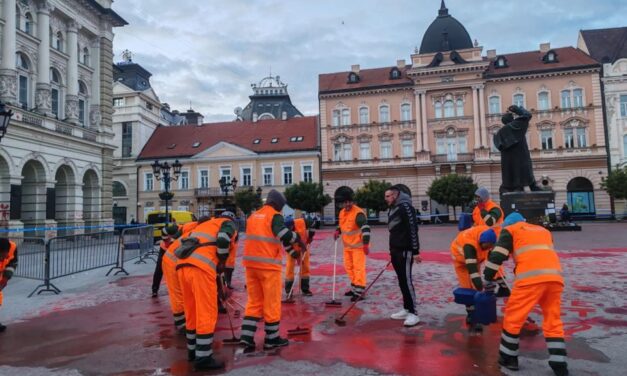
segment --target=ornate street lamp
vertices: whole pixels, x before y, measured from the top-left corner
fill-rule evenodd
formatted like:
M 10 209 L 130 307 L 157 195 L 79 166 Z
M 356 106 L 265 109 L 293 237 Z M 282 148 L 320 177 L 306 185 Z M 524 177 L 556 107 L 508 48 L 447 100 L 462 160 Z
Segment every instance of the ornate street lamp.
M 1 103 L 0 104 L 0 140 L 4 137 L 6 133 L 13 113 L 10 109 L 6 109 L 6 108 L 5 104 Z
M 232 180 L 228 183 L 226 177 L 221 177 L 219 181 L 220 188 L 224 194 L 226 201 L 226 197 L 228 194 L 229 190 L 235 191 L 238 181 L 236 178 L 230 179 Z
M 261 198 L 262 192 L 263 191 L 261 187 L 259 187 L 256 189 L 256 193 L 259 198 Z
M 160 163 L 157 159 L 151 166 L 156 180 L 164 182 L 164 191 L 159 194 L 159 198 L 165 201 L 165 220 L 166 226 L 169 222 L 168 203 L 174 196 L 174 194 L 170 192 L 170 183 L 177 180 L 180 174 L 182 165 L 177 159 L 171 166 L 167 162 Z M 172 173 L 169 171 L 172 170 Z

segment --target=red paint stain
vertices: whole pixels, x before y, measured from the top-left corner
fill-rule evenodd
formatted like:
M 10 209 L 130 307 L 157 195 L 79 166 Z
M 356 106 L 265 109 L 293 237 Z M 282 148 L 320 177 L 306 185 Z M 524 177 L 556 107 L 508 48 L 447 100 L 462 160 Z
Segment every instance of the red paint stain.
M 573 285 L 572 286 L 573 288 L 578 291 L 583 292 L 599 292 L 600 290 L 600 288 L 593 287 L 591 286 Z
M 620 256 L 619 254 L 611 253 L 607 253 L 585 252 L 570 252 L 568 253 L 560 252 L 558 253 L 560 258 L 568 259 L 573 258 L 602 258 L 615 257 Z
M 614 307 L 610 308 L 607 308 L 606 307 L 605 312 L 614 314 L 627 315 L 627 308 L 623 307 Z

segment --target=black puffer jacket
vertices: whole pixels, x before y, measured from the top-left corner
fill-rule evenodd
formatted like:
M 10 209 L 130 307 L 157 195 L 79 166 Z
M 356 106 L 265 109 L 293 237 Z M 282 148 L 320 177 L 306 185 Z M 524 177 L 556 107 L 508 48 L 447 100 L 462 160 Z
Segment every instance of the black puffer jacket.
M 412 254 L 418 255 L 420 247 L 418 233 L 418 228 L 415 209 L 411 203 L 411 198 L 406 194 L 401 192 L 394 204 L 390 209 L 388 213 L 389 242 L 390 252 L 395 252 L 412 251 Z

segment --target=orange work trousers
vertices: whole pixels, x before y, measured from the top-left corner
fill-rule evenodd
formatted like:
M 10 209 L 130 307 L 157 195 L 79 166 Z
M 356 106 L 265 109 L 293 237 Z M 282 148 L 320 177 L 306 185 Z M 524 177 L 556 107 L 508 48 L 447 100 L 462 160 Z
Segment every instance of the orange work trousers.
M 3 295 L 1 291 L 0 292 L 0 306 L 2 305 L 3 301 Z
M 353 293 L 361 295 L 365 289 L 366 283 L 366 257 L 362 248 L 356 248 L 346 249 L 345 247 L 343 255 L 344 261 L 344 266 L 350 280 Z
M 536 304 L 539 304 L 542 311 L 543 319 L 542 327 L 545 338 L 564 338 L 563 324 L 560 317 L 561 301 L 561 296 L 563 289 L 563 285 L 558 282 L 544 282 L 525 286 L 514 286 L 506 304 L 503 322 L 503 329 L 514 336 L 518 335 L 529 314 Z
M 463 288 L 472 289 L 476 289 L 474 285 L 471 280 L 470 275 L 467 269 L 466 264 L 455 261 L 454 266 L 458 281 L 459 287 Z
M 186 331 L 195 331 L 197 337 L 201 335 L 213 334 L 217 320 L 218 314 L 216 274 L 208 272 L 199 268 L 192 266 L 185 266 L 177 270 L 177 272 L 183 296 L 184 309 L 186 317 Z
M 175 257 L 170 253 L 166 253 L 162 260 L 162 269 L 165 279 L 172 311 L 176 327 L 180 329 L 184 327 L 185 323 L 183 293 L 180 284 L 176 269 L 176 264 L 169 256 Z
M 300 277 L 301 279 L 310 277 L 310 261 L 309 250 L 303 254 L 301 261 L 300 270 Z M 286 281 L 294 281 L 295 276 L 294 273 L 296 262 L 297 260 L 290 256 L 287 257 L 285 277 Z
M 276 270 L 270 270 L 247 267 L 245 271 L 247 293 L 248 297 L 245 312 L 245 316 L 257 318 L 263 318 L 266 323 L 275 323 L 280 321 L 281 315 L 281 301 L 282 289 L 281 272 Z

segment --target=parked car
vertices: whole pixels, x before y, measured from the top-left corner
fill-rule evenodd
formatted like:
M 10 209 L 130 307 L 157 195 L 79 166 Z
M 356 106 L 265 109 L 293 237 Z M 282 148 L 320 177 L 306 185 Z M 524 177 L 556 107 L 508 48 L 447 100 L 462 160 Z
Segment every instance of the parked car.
M 155 240 L 160 239 L 161 237 L 161 232 L 166 222 L 166 218 L 165 211 L 158 210 L 160 211 L 153 211 L 148 213 L 146 220 L 147 224 L 153 225 L 154 229 L 153 236 Z M 173 223 L 174 222 L 179 225 L 183 224 L 197 220 L 195 215 L 188 211 L 168 211 L 169 223 Z

